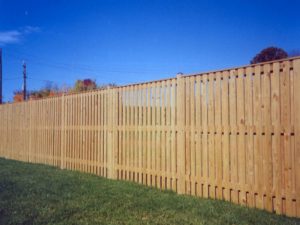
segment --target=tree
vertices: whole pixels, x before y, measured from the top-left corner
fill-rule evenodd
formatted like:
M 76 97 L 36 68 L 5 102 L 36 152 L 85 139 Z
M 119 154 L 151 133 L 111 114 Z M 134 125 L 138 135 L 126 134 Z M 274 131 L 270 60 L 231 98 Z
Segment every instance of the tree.
M 52 83 L 46 83 L 45 87 L 40 89 L 41 90 L 33 91 L 29 92 L 29 98 L 32 99 L 38 99 L 42 98 L 55 96 L 58 95 L 59 91 L 58 86 Z
M 79 92 L 83 91 L 92 90 L 97 88 L 96 82 L 90 79 L 85 79 L 83 80 L 77 80 L 75 84 L 74 89 L 75 92 Z
M 111 87 L 116 87 L 118 86 L 114 83 L 109 83 L 107 84 L 102 84 L 97 87 L 97 89 L 101 90 Z
M 264 49 L 253 58 L 250 62 L 252 64 L 264 62 L 281 59 L 289 57 L 288 56 L 288 55 L 283 49 L 275 47 L 269 47 Z
M 35 99 L 39 99 L 43 98 L 56 96 L 59 93 L 53 90 L 41 89 L 36 91 L 31 91 L 29 95 L 29 99 L 33 100 Z
M 30 91 L 28 91 L 28 94 L 29 100 L 33 100 L 54 96 L 59 96 L 63 94 L 63 93 L 70 92 L 75 91 L 73 92 L 78 92 L 97 89 L 102 90 L 110 87 L 114 87 L 118 86 L 114 83 L 102 84 L 98 86 L 97 87 L 96 82 L 90 79 L 85 79 L 83 80 L 77 80 L 75 84 L 73 89 L 68 89 L 70 88 L 62 86 L 64 87 L 58 88 L 57 85 L 52 84 L 54 83 L 48 83 L 42 88 L 38 90 Z M 23 100 L 23 91 L 19 90 L 18 90 L 14 92 L 14 102 L 22 102 Z
M 52 83 L 47 83 L 44 87 L 38 90 L 30 91 L 27 92 L 28 99 L 31 100 L 39 99 L 47 97 L 56 96 L 60 95 L 61 93 L 56 85 Z M 22 90 L 18 90 L 14 92 L 14 96 L 13 98 L 14 102 L 22 102 L 23 100 L 23 92 Z
M 23 100 L 23 91 L 19 90 L 18 91 L 14 91 L 14 95 L 13 98 L 14 102 L 22 102 Z

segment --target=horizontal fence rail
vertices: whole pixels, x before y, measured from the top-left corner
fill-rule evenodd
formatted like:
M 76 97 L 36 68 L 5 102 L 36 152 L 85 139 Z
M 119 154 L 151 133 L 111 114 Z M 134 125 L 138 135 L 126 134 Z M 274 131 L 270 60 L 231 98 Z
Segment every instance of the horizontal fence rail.
M 300 217 L 300 58 L 289 59 L 206 73 L 185 76 L 179 75 L 175 78 L 77 94 L 66 94 L 62 96 L 0 106 L 0 156 L 27 162 L 48 164 L 67 169 L 84 171 L 113 179 L 128 180 L 163 189 L 170 189 L 182 194 L 189 194 L 208 198 L 221 199 L 290 216 Z

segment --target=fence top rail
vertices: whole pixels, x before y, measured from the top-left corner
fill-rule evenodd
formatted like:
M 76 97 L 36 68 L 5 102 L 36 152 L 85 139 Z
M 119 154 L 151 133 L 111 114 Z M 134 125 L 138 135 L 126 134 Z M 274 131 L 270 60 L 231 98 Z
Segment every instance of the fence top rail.
M 249 64 L 242 66 L 235 67 L 231 67 L 223 69 L 207 71 L 198 73 L 187 74 L 183 74 L 184 77 L 197 76 L 207 74 L 209 74 L 221 72 L 234 70 L 243 69 L 247 68 L 252 67 L 260 66 L 269 64 L 278 63 L 286 61 L 291 61 L 295 60 L 300 59 L 300 56 L 295 56 L 297 57 L 292 57 L 276 60 L 269 61 L 260 63 L 253 64 Z
M 65 92 L 57 96 L 46 97 L 41 99 L 33 99 L 23 102 L 10 102 L 2 104 L 3 105 L 7 105 L 24 103 L 37 101 L 41 101 L 51 99 L 62 98 L 60 97 L 75 95 L 82 95 L 97 92 L 105 92 L 110 89 L 122 89 L 134 86 L 139 86 L 158 83 L 165 81 L 171 81 L 176 80 L 176 77 L 169 77 L 171 78 L 167 78 L 151 81 L 149 81 L 137 83 L 133 83 L 114 87 L 109 87 L 105 89 L 97 89 L 80 92 Z M 220 72 L 235 70 L 242 69 L 270 64 L 287 61 L 291 61 L 295 60 L 300 59 L 300 56 L 295 56 L 297 57 L 292 57 L 276 60 L 265 62 L 254 64 L 249 64 L 242 66 L 225 68 L 225 69 L 214 70 L 196 73 L 186 74 L 182 74 L 181 73 L 182 77 L 186 77 L 199 76 L 207 74 L 212 74 Z
M 202 76 L 200 75 L 210 74 L 227 71 L 242 69 L 259 66 L 276 63 L 278 62 L 291 61 L 298 59 L 300 59 L 300 56 L 295 56 L 297 57 L 291 57 L 282 59 L 259 63 L 253 64 L 249 64 L 242 66 L 225 68 L 225 69 L 214 70 L 202 72 L 186 74 L 182 73 L 181 76 L 183 77 Z M 156 83 L 169 80 L 173 80 L 177 78 L 175 77 L 170 77 L 172 78 L 167 78 L 151 81 L 147 81 L 145 82 L 128 84 L 115 87 L 111 87 L 114 88 L 124 88 L 139 85 L 149 84 Z

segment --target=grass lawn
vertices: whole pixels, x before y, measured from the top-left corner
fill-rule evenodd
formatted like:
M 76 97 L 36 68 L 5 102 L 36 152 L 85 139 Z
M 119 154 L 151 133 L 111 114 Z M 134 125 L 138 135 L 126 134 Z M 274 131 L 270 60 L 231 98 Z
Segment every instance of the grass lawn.
M 226 202 L 203 199 L 187 196 L 181 196 L 169 191 L 162 191 L 128 182 L 108 180 L 97 176 L 76 172 L 57 169 L 53 167 L 23 163 L 10 160 L 0 159 L 0 223 L 5 225 L 14 224 L 181 224 L 255 224 L 276 224 L 280 225 L 291 224 L 300 224 L 300 220 L 275 215 L 264 211 L 246 208 Z

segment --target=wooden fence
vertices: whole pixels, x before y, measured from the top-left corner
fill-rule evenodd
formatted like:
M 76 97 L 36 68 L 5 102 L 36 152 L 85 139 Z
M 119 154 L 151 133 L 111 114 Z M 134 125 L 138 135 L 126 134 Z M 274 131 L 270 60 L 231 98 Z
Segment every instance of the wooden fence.
M 28 162 L 48 164 L 67 169 L 84 171 L 113 179 L 128 180 L 163 189 L 171 189 L 180 193 L 216 199 L 221 199 L 286 215 L 300 217 L 300 57 L 290 59 L 206 73 L 184 76 L 179 75 L 175 78 L 77 94 L 67 94 L 63 96 L 0 106 L 0 156 Z

